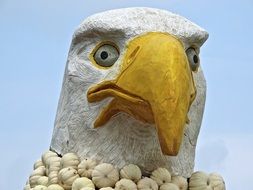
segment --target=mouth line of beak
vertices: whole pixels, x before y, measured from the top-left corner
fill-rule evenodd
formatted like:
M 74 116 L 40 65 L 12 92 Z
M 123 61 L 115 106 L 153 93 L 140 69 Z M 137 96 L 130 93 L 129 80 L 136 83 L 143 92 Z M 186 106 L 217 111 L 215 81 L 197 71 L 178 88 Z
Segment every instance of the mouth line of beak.
M 152 110 L 151 106 L 149 102 L 136 95 L 125 90 L 119 87 L 115 82 L 116 81 L 105 81 L 93 87 L 88 91 L 87 96 L 88 100 L 90 103 L 94 102 L 98 102 L 110 97 L 114 99 L 104 108 L 95 122 L 94 125 L 95 128 L 99 127 L 105 124 L 108 120 L 119 112 L 123 112 L 128 114 L 136 119 L 145 123 L 154 123 L 154 119 Z
M 111 97 L 117 98 L 125 102 L 130 102 L 134 104 L 145 105 L 149 104 L 147 101 L 138 96 L 123 89 L 116 85 L 116 83 L 112 81 L 106 81 L 99 84 L 94 87 L 90 88 L 87 93 L 88 101 L 92 103 L 93 102 L 98 102 L 106 98 Z

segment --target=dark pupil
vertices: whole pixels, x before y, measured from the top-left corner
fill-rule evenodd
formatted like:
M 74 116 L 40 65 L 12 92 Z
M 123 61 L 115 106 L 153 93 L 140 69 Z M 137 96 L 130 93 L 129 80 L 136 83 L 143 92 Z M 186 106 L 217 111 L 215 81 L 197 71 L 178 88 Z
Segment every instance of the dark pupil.
M 101 59 L 105 60 L 106 59 L 108 58 L 108 53 L 106 51 L 102 51 L 100 55 Z
M 194 63 L 198 63 L 199 60 L 197 55 L 194 55 L 193 58 Z

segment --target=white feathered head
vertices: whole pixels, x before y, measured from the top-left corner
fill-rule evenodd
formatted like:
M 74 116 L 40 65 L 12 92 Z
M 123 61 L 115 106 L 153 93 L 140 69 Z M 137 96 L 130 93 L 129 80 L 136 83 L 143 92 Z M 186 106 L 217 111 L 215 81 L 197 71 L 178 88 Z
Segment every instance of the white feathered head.
M 181 16 L 162 10 L 147 8 L 127 8 L 100 13 L 87 18 L 78 28 L 74 34 L 67 62 L 62 90 L 57 113 L 51 148 L 60 154 L 68 152 L 74 152 L 81 156 L 112 163 L 120 167 L 128 163 L 134 163 L 139 165 L 147 173 L 157 167 L 166 167 L 175 174 L 189 176 L 193 168 L 196 142 L 201 124 L 204 106 L 206 89 L 204 77 L 199 65 L 199 49 L 208 37 L 208 33 L 198 26 Z

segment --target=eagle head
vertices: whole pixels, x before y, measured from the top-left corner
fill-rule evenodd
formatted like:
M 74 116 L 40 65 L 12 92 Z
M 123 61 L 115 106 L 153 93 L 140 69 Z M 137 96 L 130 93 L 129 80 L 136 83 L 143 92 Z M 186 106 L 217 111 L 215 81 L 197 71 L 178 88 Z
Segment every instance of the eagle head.
M 150 8 L 126 8 L 96 14 L 83 21 L 74 34 L 67 61 L 62 90 L 57 113 L 51 145 L 51 149 L 60 154 L 73 151 L 83 158 L 90 158 L 100 161 L 112 163 L 121 168 L 126 164 L 131 163 L 139 165 L 144 172 L 149 172 L 158 167 L 165 167 L 175 174 L 179 174 L 187 177 L 191 174 L 194 164 L 195 147 L 203 115 L 206 88 L 205 81 L 200 65 L 199 53 L 201 45 L 208 39 L 208 33 L 198 26 L 186 19 L 180 16 L 167 11 Z

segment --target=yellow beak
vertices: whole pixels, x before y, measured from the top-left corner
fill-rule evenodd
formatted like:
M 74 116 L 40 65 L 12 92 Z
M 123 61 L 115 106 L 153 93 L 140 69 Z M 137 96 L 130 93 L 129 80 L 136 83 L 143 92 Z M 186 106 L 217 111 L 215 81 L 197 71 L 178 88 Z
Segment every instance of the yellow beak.
M 188 120 L 187 116 L 190 106 L 196 95 L 196 91 L 191 71 L 185 51 L 180 41 L 173 36 L 165 33 L 158 33 L 152 32 L 135 38 L 128 44 L 126 54 L 121 65 L 122 65 L 121 72 L 115 80 L 103 82 L 89 89 L 88 94 L 88 101 L 93 102 L 102 100 L 107 97 L 112 97 L 114 98 L 108 106 L 102 110 L 93 127 L 98 127 L 103 125 L 110 120 L 110 118 L 119 112 L 124 112 L 129 114 L 138 120 L 149 123 L 154 123 L 156 127 L 161 149 L 164 154 L 173 156 L 178 154 L 182 140 L 185 124 Z

